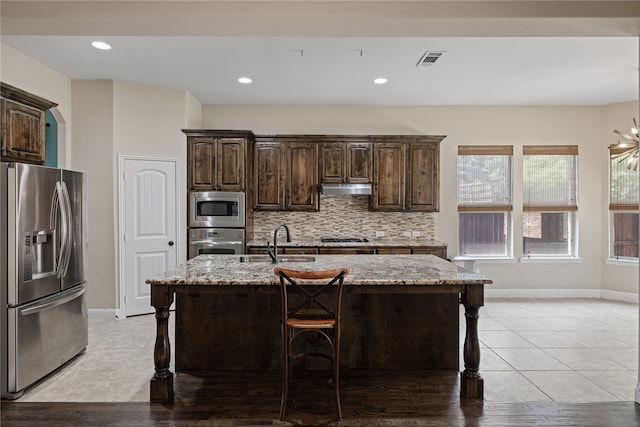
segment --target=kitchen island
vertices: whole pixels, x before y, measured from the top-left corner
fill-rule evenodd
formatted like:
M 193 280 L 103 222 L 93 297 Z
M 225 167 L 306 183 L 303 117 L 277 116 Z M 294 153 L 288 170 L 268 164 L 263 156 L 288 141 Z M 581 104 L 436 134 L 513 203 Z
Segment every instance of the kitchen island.
M 351 272 L 345 279 L 345 293 L 343 307 L 343 337 L 341 369 L 408 369 L 459 370 L 459 315 L 458 304 L 464 304 L 466 328 L 463 352 L 465 369 L 460 373 L 460 395 L 467 398 L 483 398 L 483 380 L 479 372 L 480 352 L 477 327 L 479 308 L 484 304 L 484 285 L 492 283 L 490 279 L 463 269 L 450 262 L 431 255 L 315 255 L 306 262 L 290 262 L 283 260 L 279 265 L 290 268 L 316 270 L 350 267 Z M 156 310 L 157 331 L 154 352 L 155 372 L 151 380 L 150 401 L 168 401 L 173 399 L 174 374 L 170 371 L 169 308 L 176 299 L 175 371 L 202 371 L 226 369 L 280 369 L 280 317 L 279 282 L 273 271 L 274 264 L 262 257 L 256 262 L 256 255 L 202 255 L 147 281 L 151 286 L 151 304 Z

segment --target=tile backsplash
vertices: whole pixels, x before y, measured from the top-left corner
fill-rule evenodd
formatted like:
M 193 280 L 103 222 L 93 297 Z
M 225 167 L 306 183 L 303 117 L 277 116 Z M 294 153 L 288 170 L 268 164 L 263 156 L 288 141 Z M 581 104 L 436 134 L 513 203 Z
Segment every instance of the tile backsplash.
M 418 240 L 432 240 L 435 236 L 434 214 L 430 212 L 373 212 L 368 210 L 368 196 L 332 196 L 320 194 L 320 210 L 316 212 L 288 212 L 254 211 L 254 237 L 270 235 L 278 223 L 286 223 L 295 237 L 315 238 L 328 237 L 342 237 L 375 238 L 378 231 L 384 232 L 384 238 L 404 237 L 406 232 L 412 233 L 412 237 Z

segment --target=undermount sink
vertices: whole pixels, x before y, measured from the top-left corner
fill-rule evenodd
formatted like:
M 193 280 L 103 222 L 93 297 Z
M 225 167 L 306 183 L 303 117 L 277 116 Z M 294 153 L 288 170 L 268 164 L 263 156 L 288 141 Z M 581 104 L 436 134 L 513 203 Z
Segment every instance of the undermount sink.
M 315 257 L 311 256 L 297 255 L 284 255 L 278 257 L 278 263 L 283 262 L 315 262 Z M 240 257 L 240 262 L 272 262 L 271 256 L 265 255 L 244 255 Z

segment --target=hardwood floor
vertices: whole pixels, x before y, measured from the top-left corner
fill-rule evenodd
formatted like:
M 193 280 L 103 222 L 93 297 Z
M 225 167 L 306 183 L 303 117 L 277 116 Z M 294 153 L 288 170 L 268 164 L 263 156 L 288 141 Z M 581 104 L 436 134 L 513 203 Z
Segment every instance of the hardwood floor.
M 640 425 L 640 405 L 630 402 L 572 403 L 546 402 L 490 403 L 477 400 L 461 400 L 458 394 L 458 376 L 452 372 L 406 371 L 362 371 L 342 373 L 341 392 L 344 420 L 336 423 L 331 385 L 308 381 L 292 385 L 285 423 L 278 420 L 280 400 L 280 377 L 278 372 L 251 372 L 228 371 L 201 373 L 180 373 L 176 375 L 175 401 L 167 404 L 154 404 L 146 402 L 100 403 L 56 403 L 2 402 L 1 423 L 2 427 L 69 426 L 223 426 L 286 425 L 321 426 L 330 425 L 353 426 L 531 426 L 636 427 Z

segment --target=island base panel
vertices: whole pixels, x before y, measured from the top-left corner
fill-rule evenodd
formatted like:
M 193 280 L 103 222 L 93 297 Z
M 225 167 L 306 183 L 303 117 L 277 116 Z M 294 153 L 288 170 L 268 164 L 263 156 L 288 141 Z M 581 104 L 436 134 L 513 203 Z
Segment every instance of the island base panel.
M 341 369 L 402 369 L 459 370 L 459 307 L 457 294 L 345 294 L 343 304 Z M 176 371 L 222 369 L 281 369 L 280 300 L 278 295 L 246 291 L 242 293 L 215 294 L 211 293 L 180 293 L 176 295 L 175 361 Z

